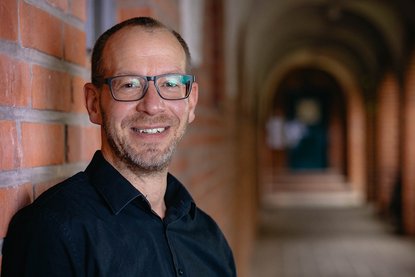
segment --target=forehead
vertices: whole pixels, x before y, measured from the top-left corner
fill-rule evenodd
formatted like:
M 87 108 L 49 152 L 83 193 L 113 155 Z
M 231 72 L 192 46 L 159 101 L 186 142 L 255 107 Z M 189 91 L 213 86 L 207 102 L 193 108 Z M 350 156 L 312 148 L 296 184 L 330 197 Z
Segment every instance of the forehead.
M 148 29 L 138 26 L 133 26 L 131 27 L 127 27 L 112 35 L 108 40 L 103 50 L 103 64 L 106 69 L 117 67 L 122 65 L 125 66 L 134 62 L 139 62 L 143 65 L 152 62 L 166 64 L 164 65 L 170 64 L 178 66 L 185 65 L 186 59 L 185 53 L 181 45 L 175 36 L 168 30 L 160 28 Z

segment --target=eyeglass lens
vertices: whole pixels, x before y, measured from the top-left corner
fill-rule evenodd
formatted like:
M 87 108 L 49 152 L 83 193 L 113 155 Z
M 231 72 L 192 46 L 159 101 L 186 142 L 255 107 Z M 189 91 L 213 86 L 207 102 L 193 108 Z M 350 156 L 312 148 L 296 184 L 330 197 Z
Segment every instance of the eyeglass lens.
M 111 90 L 115 99 L 123 101 L 128 101 L 137 100 L 143 97 L 148 86 L 148 82 L 146 78 L 141 76 L 119 76 L 111 79 Z M 171 74 L 155 77 L 155 85 L 158 92 L 162 98 L 174 100 L 177 99 L 182 99 L 187 97 L 189 92 L 192 79 L 189 75 Z

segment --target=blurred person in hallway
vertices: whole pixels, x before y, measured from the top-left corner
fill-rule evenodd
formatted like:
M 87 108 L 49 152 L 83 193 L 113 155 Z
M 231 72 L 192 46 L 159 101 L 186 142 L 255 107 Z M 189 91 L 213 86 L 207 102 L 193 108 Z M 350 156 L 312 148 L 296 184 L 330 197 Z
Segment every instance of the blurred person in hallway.
M 276 170 L 280 162 L 279 158 L 283 155 L 283 151 L 285 147 L 284 128 L 284 118 L 280 115 L 278 111 L 274 111 L 272 116 L 269 117 L 266 124 L 266 141 L 267 145 L 271 152 L 271 158 L 272 174 L 274 179 L 277 175 Z
M 198 98 L 198 85 L 190 71 L 190 54 L 186 43 L 179 34 L 151 18 L 142 17 L 130 19 L 114 26 L 103 34 L 96 42 L 92 56 L 92 81 L 84 86 L 86 105 L 91 122 L 101 126 L 101 150 L 96 152 L 91 162 L 84 172 L 80 172 L 45 192 L 30 205 L 19 211 L 13 218 L 3 245 L 2 276 L 124 276 L 236 276 L 232 252 L 216 223 L 196 205 L 189 193 L 181 183 L 167 171 L 174 151 L 185 132 L 187 127 L 195 118 L 195 109 Z

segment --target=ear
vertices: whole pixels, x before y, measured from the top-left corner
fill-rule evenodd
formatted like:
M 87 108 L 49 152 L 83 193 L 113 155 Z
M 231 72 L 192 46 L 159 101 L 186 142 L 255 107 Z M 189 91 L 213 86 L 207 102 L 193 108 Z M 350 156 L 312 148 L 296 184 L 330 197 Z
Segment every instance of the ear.
M 91 83 L 87 83 L 84 85 L 85 103 L 86 107 L 88 111 L 89 117 L 91 122 L 100 125 L 102 124 L 102 119 L 100 105 L 99 103 L 100 99 L 99 100 L 100 93 L 99 89 L 93 84 Z
M 195 118 L 195 110 L 198 100 L 198 85 L 195 81 L 192 85 L 192 88 L 191 93 L 190 93 L 188 102 L 189 106 L 189 114 L 188 123 L 192 123 Z

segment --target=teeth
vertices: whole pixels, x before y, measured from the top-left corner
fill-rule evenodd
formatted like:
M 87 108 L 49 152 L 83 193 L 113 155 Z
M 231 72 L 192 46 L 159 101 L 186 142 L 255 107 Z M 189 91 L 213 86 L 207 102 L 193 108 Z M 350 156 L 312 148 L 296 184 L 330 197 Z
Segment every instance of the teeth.
M 163 132 L 166 129 L 164 128 L 153 128 L 151 129 L 141 129 L 137 130 L 141 133 L 148 134 L 154 134 Z

